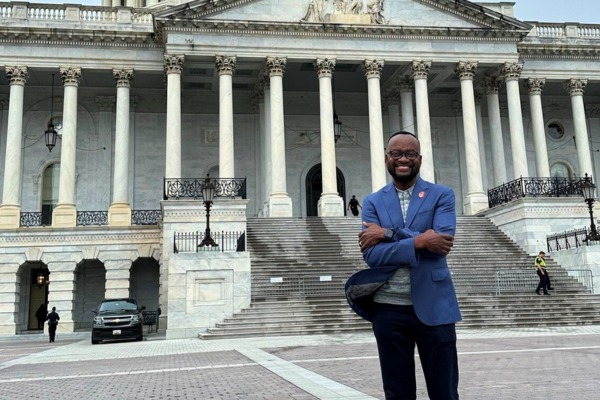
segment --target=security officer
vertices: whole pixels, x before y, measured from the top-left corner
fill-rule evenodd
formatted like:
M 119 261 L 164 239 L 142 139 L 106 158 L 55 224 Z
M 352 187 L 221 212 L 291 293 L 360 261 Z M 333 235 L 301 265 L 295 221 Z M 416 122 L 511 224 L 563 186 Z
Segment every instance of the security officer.
M 551 288 L 550 278 L 546 270 L 545 253 L 542 251 L 540 251 L 538 257 L 536 257 L 535 262 L 536 271 L 540 279 L 539 283 L 536 290 L 535 289 L 536 294 L 540 295 L 540 289 L 543 289 L 544 295 L 550 295 L 547 290 L 553 290 L 552 286 Z
M 52 343 L 55 341 L 56 330 L 57 328 L 58 322 L 60 319 L 59 315 L 56 311 L 56 307 L 52 307 L 52 312 L 48 314 L 47 319 L 49 327 L 49 342 Z

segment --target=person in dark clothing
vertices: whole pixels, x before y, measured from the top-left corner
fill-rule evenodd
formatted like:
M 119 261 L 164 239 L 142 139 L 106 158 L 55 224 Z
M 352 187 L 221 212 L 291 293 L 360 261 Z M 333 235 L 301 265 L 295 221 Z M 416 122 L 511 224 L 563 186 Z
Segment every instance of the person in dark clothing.
M 55 338 L 57 326 L 60 319 L 59 315 L 56 312 L 56 307 L 52 307 L 52 312 L 48 314 L 47 319 L 49 327 L 49 342 L 51 343 L 55 342 Z
M 539 283 L 535 291 L 540 296 L 540 289 L 544 289 L 543 290 L 544 295 L 550 295 L 547 290 L 552 290 L 555 288 L 551 287 L 550 277 L 546 269 L 545 254 L 543 251 L 541 251 L 535 261 L 536 272 L 540 279 Z
M 356 198 L 355 194 L 354 196 L 353 194 L 352 198 L 349 203 L 347 209 L 351 211 L 354 216 L 358 216 L 359 214 L 358 208 L 360 207 L 362 210 L 362 207 Z
M 39 308 L 37 310 L 35 314 L 35 316 L 38 322 L 38 330 L 43 330 L 43 326 L 45 321 L 46 321 L 47 315 L 47 308 L 45 304 L 41 304 Z

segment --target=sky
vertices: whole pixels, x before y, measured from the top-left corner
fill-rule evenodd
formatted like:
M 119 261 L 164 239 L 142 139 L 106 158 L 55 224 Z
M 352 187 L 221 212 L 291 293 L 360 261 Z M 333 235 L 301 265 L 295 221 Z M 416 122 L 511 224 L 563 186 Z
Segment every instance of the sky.
M 578 22 L 600 24 L 600 0 L 511 0 L 516 2 L 516 18 L 525 21 L 554 22 Z M 55 0 L 39 0 L 40 3 L 49 3 L 60 4 L 67 3 L 89 5 L 101 5 L 101 0 L 81 0 L 77 1 Z M 481 3 L 490 2 L 497 2 L 490 0 L 476 0 Z M 395 0 L 387 0 L 388 3 Z

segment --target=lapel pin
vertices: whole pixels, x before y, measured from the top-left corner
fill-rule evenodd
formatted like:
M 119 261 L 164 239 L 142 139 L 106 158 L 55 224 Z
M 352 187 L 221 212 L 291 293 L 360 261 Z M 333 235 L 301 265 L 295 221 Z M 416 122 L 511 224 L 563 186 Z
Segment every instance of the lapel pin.
M 420 199 L 421 198 L 424 198 L 425 194 L 422 190 L 419 194 Z

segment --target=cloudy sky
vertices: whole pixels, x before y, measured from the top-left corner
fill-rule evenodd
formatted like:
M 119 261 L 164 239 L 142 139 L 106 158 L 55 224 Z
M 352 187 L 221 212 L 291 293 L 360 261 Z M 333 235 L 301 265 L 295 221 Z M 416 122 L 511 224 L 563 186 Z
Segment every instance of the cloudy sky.
M 580 22 L 600 24 L 600 0 L 512 0 L 516 2 L 516 18 L 525 21 L 556 22 Z M 56 0 L 39 0 L 40 3 L 76 3 L 87 5 L 101 5 L 101 0 L 82 0 L 78 1 Z M 496 2 L 491 0 L 480 0 L 477 2 Z M 387 0 L 389 4 L 395 0 Z

